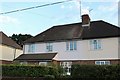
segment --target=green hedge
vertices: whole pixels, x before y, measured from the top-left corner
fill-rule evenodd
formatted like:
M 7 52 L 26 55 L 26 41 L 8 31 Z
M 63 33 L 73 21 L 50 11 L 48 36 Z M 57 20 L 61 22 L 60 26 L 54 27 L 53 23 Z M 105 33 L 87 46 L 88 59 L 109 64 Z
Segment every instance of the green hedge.
M 114 79 L 115 80 L 120 79 L 120 65 L 72 65 L 71 76 L 74 78 L 90 78 L 93 79 L 91 78 L 102 79 Z
M 94 80 L 92 79 L 99 80 L 119 80 L 120 76 L 120 65 L 106 65 L 102 66 L 96 65 L 72 65 L 71 74 L 71 76 L 62 76 L 63 73 L 61 72 L 63 71 L 60 67 L 56 68 L 58 67 L 53 67 L 37 66 L 28 66 L 12 65 L 2 65 L 2 76 L 9 77 L 41 77 L 52 78 L 56 79 L 55 78 L 59 80 L 59 78 L 65 78 L 65 80 L 70 79 L 70 80 L 73 79 L 80 80 L 78 79 L 85 80 L 91 79 Z
M 2 76 L 13 77 L 54 77 L 59 76 L 60 73 L 59 72 L 58 68 L 54 67 L 50 67 L 40 66 L 21 66 L 7 65 L 2 65 Z

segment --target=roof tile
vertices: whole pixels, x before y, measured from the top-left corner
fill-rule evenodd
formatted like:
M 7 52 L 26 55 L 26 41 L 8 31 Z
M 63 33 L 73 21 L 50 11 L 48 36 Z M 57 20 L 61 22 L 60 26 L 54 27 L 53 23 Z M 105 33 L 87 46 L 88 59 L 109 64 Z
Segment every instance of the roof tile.
M 55 26 L 35 36 L 25 41 L 25 43 L 30 43 L 41 42 L 56 41 L 63 40 L 78 39 L 90 39 L 99 38 L 112 37 L 116 37 L 120 36 L 120 28 L 116 26 L 101 20 L 99 21 L 93 21 L 90 23 L 90 27 L 86 28 L 86 27 L 83 28 L 81 23 L 77 23 L 71 24 L 61 25 Z
M 0 32 L 0 44 L 2 44 L 12 47 L 19 49 L 22 49 L 16 42 L 11 39 L 6 35 L 2 32 Z

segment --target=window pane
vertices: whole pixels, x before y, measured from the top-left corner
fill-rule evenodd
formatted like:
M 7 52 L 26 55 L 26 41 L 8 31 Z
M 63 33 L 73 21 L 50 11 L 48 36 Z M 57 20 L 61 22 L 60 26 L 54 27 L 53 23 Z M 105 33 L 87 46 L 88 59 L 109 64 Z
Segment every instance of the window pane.
M 98 49 L 101 49 L 101 43 L 99 39 L 98 42 Z
M 95 63 L 96 65 L 100 65 L 100 61 L 96 61 Z
M 77 50 L 77 44 L 75 40 L 74 43 L 74 50 Z
M 102 61 L 100 62 L 102 66 L 103 65 L 105 64 L 105 61 Z
M 94 42 L 94 49 L 97 49 L 97 40 L 92 41 Z
M 94 50 L 101 49 L 101 41 L 99 40 L 90 40 L 90 49 Z
M 52 51 L 53 49 L 52 43 L 47 43 L 46 46 L 46 50 L 48 51 Z
M 73 42 L 71 40 L 70 45 L 70 50 L 73 50 Z
M 106 66 L 107 65 L 110 65 L 110 61 L 105 61 Z
M 77 42 L 75 41 L 69 41 L 71 42 L 66 42 L 66 50 L 72 50 L 70 51 L 74 50 L 77 50 Z
M 31 44 L 29 45 L 28 46 L 28 52 L 35 52 L 35 44 Z

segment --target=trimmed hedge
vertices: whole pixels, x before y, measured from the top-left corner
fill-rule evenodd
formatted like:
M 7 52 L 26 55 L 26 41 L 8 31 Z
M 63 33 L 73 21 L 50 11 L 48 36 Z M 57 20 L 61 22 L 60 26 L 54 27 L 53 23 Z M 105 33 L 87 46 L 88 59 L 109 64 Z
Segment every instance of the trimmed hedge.
M 89 78 L 94 79 L 92 78 L 96 79 L 105 79 L 109 80 L 107 79 L 111 80 L 109 79 L 114 80 L 112 79 L 116 80 L 120 79 L 120 65 L 72 65 L 71 75 L 73 78 L 77 78 L 86 79 L 84 78 L 89 79 Z
M 13 77 L 50 77 L 55 78 L 53 77 L 59 76 L 58 70 L 59 71 L 56 67 L 52 67 L 38 66 L 22 66 L 18 65 L 20 66 L 8 65 L 2 65 L 2 76 Z
M 17 65 L 19 66 L 15 65 L 2 65 L 2 76 L 5 77 L 19 77 L 17 78 L 22 77 L 20 78 L 25 77 L 26 79 L 26 77 L 30 78 L 28 77 L 41 78 L 39 77 L 47 78 L 47 80 L 48 80 L 48 78 L 52 80 L 54 79 L 55 80 L 61 80 L 63 77 L 63 80 L 72 80 L 70 79 L 79 80 L 88 80 L 92 79 L 93 80 L 93 79 L 98 80 L 119 80 L 120 76 L 120 65 L 101 65 L 103 66 L 95 65 L 72 65 L 71 74 L 71 76 L 62 76 L 63 73 L 61 72 L 63 71 L 60 67 L 56 68 L 58 67 L 53 67 L 37 66 L 23 66 Z

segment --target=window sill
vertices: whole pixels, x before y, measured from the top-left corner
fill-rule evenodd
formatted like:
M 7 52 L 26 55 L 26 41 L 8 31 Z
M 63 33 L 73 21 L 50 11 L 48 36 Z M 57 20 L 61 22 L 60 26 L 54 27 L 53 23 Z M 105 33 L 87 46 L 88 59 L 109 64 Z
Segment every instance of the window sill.
M 76 52 L 78 50 L 66 50 L 66 52 Z
M 100 51 L 104 49 L 102 49 L 91 49 L 88 51 Z

